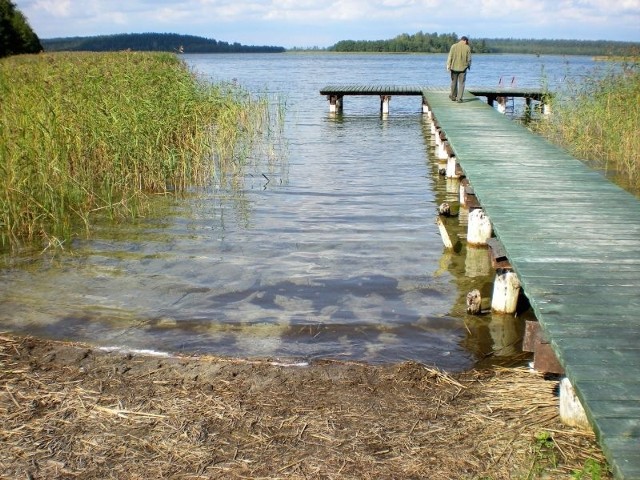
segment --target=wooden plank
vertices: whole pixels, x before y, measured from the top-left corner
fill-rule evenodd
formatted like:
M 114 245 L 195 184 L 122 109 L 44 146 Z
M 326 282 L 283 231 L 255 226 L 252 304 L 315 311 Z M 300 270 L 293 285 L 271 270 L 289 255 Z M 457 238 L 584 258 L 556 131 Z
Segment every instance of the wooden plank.
M 605 439 L 601 442 L 606 458 L 613 459 L 608 462 L 612 468 L 615 478 L 622 480 L 636 480 L 640 478 L 640 450 L 637 438 L 626 438 L 614 437 Z
M 616 335 L 606 341 L 596 336 L 592 337 L 585 335 L 577 336 L 573 336 L 570 329 L 563 330 L 559 328 L 550 329 L 551 335 L 551 343 L 559 353 L 559 358 L 564 358 L 564 349 L 578 347 L 585 349 L 590 349 L 596 356 L 601 350 L 611 349 L 615 350 L 622 349 L 628 350 L 634 358 L 640 357 L 640 344 L 638 346 L 637 329 L 633 329 L 633 336 Z M 611 362 L 607 364 L 621 368 L 620 362 Z M 630 374 L 625 370 L 625 376 Z M 602 362 L 601 366 L 606 365 Z
M 591 401 L 598 400 L 630 400 L 640 402 L 640 381 L 626 381 L 623 383 L 617 383 L 582 380 L 582 394 Z
M 591 400 L 586 395 L 588 391 L 583 391 L 578 387 L 582 381 L 608 383 L 612 382 L 619 383 L 625 383 L 629 378 L 629 372 L 623 370 L 617 365 L 607 365 L 596 368 L 592 365 L 573 365 L 564 363 L 560 357 L 560 360 L 565 369 L 565 371 L 579 395 L 583 395 L 587 405 Z

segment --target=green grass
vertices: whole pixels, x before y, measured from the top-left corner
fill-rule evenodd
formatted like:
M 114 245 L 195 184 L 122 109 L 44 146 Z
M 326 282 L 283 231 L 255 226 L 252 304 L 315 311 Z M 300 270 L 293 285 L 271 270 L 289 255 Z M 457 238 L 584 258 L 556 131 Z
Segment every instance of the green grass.
M 245 159 L 252 139 L 265 127 L 268 106 L 265 100 L 255 98 L 236 86 L 201 82 L 175 55 L 162 53 L 119 52 L 99 54 L 87 53 L 24 55 L 0 60 L 0 245 L 5 248 L 42 242 L 46 245 L 90 229 L 93 215 L 107 215 L 114 219 L 137 216 L 147 208 L 150 195 L 182 192 L 190 186 L 207 184 L 215 173 L 238 169 Z
M 576 157 L 586 160 L 590 164 L 611 173 L 623 186 L 640 194 L 640 105 L 640 63 L 629 63 L 602 78 L 598 76 L 568 87 L 568 91 L 555 98 L 552 104 L 552 114 L 537 125 L 539 132 L 568 150 Z

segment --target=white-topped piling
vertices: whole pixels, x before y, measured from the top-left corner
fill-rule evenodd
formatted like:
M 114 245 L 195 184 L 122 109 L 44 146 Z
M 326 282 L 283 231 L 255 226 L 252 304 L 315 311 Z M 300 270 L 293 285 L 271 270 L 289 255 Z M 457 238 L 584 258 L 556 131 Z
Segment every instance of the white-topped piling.
M 521 285 L 516 273 L 512 271 L 498 271 L 494 280 L 491 308 L 495 312 L 508 314 L 512 314 L 516 312 L 518 300 L 521 288 Z
M 471 245 L 486 245 L 489 238 L 491 238 L 492 232 L 492 226 L 489 218 L 482 209 L 474 209 L 469 214 L 467 232 L 467 242 Z

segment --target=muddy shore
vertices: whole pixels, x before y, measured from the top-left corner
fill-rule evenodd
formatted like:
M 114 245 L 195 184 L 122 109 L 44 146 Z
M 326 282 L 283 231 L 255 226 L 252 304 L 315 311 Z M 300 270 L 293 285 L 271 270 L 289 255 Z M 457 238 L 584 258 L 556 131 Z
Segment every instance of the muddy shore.
M 382 366 L 324 360 L 307 365 L 284 365 L 266 360 L 255 361 L 207 356 L 155 356 L 117 351 L 105 351 L 86 345 L 1 334 L 0 339 L 0 444 L 0 478 L 13 479 L 150 479 L 223 479 L 481 479 L 592 478 L 589 472 L 599 471 L 600 479 L 610 478 L 594 435 L 565 426 L 559 421 L 556 392 L 557 382 L 523 368 L 494 368 L 449 375 L 414 362 Z

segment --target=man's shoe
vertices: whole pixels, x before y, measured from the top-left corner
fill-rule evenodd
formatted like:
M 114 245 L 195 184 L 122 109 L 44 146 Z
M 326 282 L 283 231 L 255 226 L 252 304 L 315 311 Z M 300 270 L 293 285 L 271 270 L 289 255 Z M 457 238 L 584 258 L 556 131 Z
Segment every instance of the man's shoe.
M 463 101 L 464 100 L 461 99 L 457 100 L 457 103 L 463 103 Z

